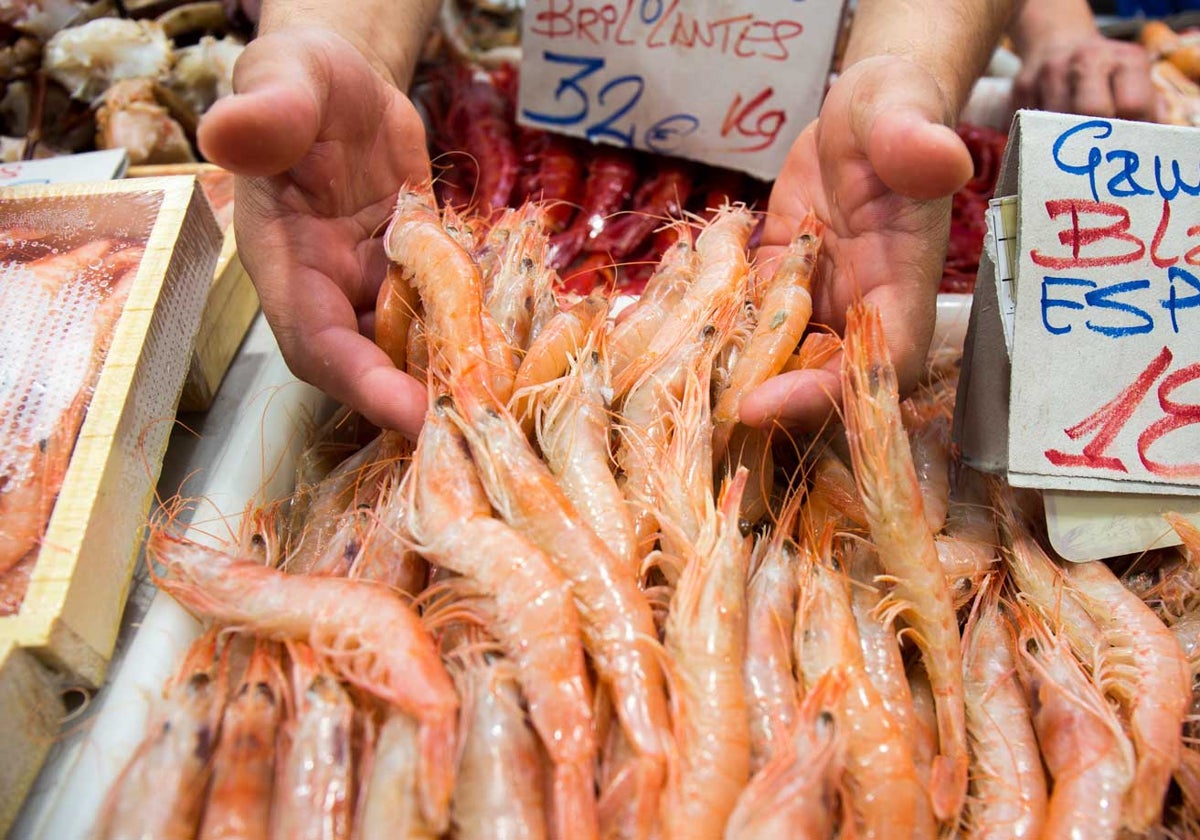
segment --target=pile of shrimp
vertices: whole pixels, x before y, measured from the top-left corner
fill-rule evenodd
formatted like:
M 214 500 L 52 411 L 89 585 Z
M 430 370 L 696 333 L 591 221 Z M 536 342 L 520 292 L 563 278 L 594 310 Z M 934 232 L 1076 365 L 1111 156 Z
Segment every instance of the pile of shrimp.
M 416 444 L 383 432 L 358 449 L 353 423 L 340 416 L 301 461 L 297 493 L 284 504 L 251 512 L 239 538 L 218 549 L 185 540 L 165 521 L 152 526 L 147 551 L 160 586 L 210 625 L 168 687 L 145 742 L 110 793 L 99 836 L 281 837 L 654 838 L 1194 837 L 1200 822 L 1200 757 L 1189 736 L 1200 612 L 1197 531 L 1173 518 L 1187 546 L 1141 557 L 1121 578 L 1106 563 L 1064 564 L 1043 548 L 1038 498 L 956 465 L 949 439 L 957 360 L 938 353 L 916 393 L 901 402 L 877 310 L 855 303 L 843 342 L 808 324 L 824 231 L 809 218 L 775 267 L 754 265 L 746 248 L 756 219 L 742 206 L 721 206 L 694 240 L 684 228 L 636 303 L 614 317 L 603 294 L 559 302 L 542 206 L 525 204 L 488 225 L 437 208 L 429 190 L 404 191 L 384 240 L 392 264 L 378 297 L 376 340 L 395 363 L 429 383 L 428 419 Z M 845 422 L 805 440 L 746 428 L 737 419 L 741 395 L 781 370 L 833 364 L 840 352 Z

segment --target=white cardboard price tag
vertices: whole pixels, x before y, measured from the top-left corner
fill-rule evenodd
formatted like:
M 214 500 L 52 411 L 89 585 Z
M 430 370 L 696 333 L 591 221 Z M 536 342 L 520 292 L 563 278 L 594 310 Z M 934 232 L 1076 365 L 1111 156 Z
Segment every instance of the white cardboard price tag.
M 122 177 L 128 165 L 128 155 L 124 147 L 36 160 L 0 163 L 0 187 L 30 184 L 75 183 L 105 181 Z
M 1036 112 L 1016 114 L 996 194 L 1017 196 L 1016 256 L 1010 283 L 997 278 L 997 264 L 1006 262 L 993 247 L 981 262 L 960 384 L 955 434 L 969 465 L 1006 473 L 1011 483 L 1045 490 L 1051 541 L 1067 559 L 1090 559 L 1176 542 L 1159 515 L 1163 510 L 1200 514 L 1200 224 L 1200 130 Z M 1011 310 L 1011 335 L 1006 343 L 1005 309 Z M 1000 293 L 1010 291 L 1011 305 Z
M 522 124 L 626 147 L 633 147 L 738 169 L 761 178 L 775 178 L 794 138 L 819 111 L 838 34 L 844 2 L 691 0 L 527 0 L 523 17 L 522 60 L 517 117 Z

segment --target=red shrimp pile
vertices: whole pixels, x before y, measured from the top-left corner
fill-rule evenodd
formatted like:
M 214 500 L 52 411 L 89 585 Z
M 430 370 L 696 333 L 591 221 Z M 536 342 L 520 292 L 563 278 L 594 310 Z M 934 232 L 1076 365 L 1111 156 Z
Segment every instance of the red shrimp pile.
M 459 209 L 469 207 L 483 216 L 533 200 L 548 202 L 552 238 L 551 262 L 568 290 L 583 295 L 600 286 L 638 295 L 666 249 L 675 242 L 675 234 L 663 226 L 690 213 L 708 219 L 713 209 L 733 200 L 764 208 L 770 185 L 731 170 L 599 144 L 517 125 L 515 114 L 517 71 L 511 64 L 488 70 L 448 62 L 428 71 L 415 85 L 414 96 L 428 115 L 430 152 L 435 164 L 435 188 L 441 202 Z
M 991 128 L 961 123 L 957 131 L 971 152 L 975 171 L 974 176 L 953 196 L 950 234 L 940 289 L 942 293 L 968 293 L 973 291 L 984 239 L 986 210 L 995 188 L 1008 136 Z

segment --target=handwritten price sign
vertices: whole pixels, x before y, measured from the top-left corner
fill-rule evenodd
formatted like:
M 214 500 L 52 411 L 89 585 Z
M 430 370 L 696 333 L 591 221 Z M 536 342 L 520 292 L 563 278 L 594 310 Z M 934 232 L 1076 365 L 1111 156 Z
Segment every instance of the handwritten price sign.
M 626 147 L 633 147 L 735 168 L 763 178 L 775 177 L 794 138 L 819 111 L 842 13 L 842 3 L 783 0 L 734 3 L 722 0 L 529 0 L 525 4 L 518 118 L 523 124 Z
M 1019 229 L 1009 435 L 1009 472 L 1026 483 L 1057 488 L 1200 494 L 1200 131 L 1023 111 L 1019 123 Z

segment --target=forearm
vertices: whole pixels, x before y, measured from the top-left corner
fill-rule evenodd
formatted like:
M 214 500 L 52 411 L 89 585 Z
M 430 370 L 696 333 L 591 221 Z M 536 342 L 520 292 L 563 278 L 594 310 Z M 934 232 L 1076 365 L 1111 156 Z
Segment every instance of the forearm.
M 1033 45 L 1050 36 L 1058 41 L 1098 35 L 1099 31 L 1087 0 L 1055 0 L 1049 3 L 1042 0 L 1028 0 L 1015 17 L 1009 31 L 1017 52 L 1022 55 L 1027 55 Z
M 400 89 L 407 89 L 428 30 L 437 14 L 439 0 L 355 0 L 352 12 L 347 7 L 352 4 L 332 3 L 327 0 L 265 0 L 258 32 L 263 35 L 298 26 L 313 26 L 327 29 L 353 42 L 377 68 L 391 77 Z
M 998 40 L 1007 27 L 1019 0 L 860 0 L 844 64 L 849 66 L 858 61 L 877 56 L 895 56 L 907 58 L 930 73 L 937 82 L 946 101 L 950 120 L 956 116 L 969 97 L 972 86 L 987 64 Z

